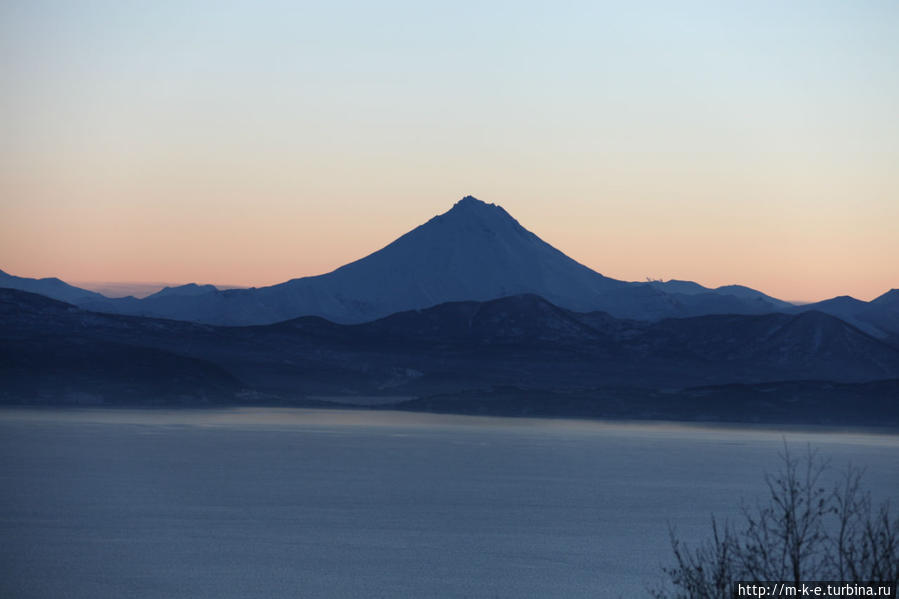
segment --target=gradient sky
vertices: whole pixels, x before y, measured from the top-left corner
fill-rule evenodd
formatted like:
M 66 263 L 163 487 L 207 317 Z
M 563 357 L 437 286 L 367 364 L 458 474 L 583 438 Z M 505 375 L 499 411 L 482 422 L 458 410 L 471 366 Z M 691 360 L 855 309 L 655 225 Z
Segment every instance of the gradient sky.
M 263 285 L 327 271 L 375 250 L 469 194 L 503 206 L 522 224 L 569 255 L 608 276 L 629 280 L 680 278 L 713 286 L 740 282 L 787 300 L 816 300 L 846 293 L 867 300 L 899 284 L 899 2 L 796 2 L 451 2 L 168 2 L 4 0 L 0 13 L 0 269 L 22 276 L 57 276 L 70 281 L 160 281 Z

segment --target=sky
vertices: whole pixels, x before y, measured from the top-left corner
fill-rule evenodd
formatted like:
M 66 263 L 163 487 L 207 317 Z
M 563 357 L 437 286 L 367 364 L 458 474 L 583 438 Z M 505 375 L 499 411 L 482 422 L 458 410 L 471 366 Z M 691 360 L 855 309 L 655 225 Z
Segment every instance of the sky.
M 868 300 L 899 284 L 899 4 L 894 1 L 524 2 L 170 2 L 4 0 L 0 9 L 0 269 L 23 277 L 57 276 L 68 281 L 157 281 L 259 286 L 326 272 L 378 249 L 470 194 L 503 207 L 544 240 L 606 276 L 627 280 L 686 279 L 713 286 L 740 282 L 786 300 L 812 301 L 845 294 Z

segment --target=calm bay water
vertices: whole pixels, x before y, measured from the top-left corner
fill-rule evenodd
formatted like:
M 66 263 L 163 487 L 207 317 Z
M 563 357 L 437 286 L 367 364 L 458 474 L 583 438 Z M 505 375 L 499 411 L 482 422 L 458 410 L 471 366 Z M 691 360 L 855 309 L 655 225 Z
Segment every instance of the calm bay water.
M 810 444 L 840 467 L 851 461 L 867 468 L 865 482 L 877 498 L 899 498 L 899 437 L 873 434 L 461 417 L 381 412 L 274 409 L 189 411 L 3 409 L 0 420 L 0 597 L 472 597 L 639 597 L 660 581 L 660 566 L 669 562 L 668 524 L 688 541 L 706 538 L 710 514 L 737 517 L 741 498 L 751 502 L 763 492 L 763 473 L 777 469 L 784 440 L 799 454 Z

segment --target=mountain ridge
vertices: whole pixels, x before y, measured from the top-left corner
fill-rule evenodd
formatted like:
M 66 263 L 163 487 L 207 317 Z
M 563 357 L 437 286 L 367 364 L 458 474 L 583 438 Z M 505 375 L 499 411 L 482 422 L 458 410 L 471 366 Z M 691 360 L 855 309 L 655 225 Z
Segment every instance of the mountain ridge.
M 524 227 L 503 208 L 466 195 L 446 212 L 435 216 L 379 250 L 325 274 L 294 279 L 268 287 L 224 290 L 193 285 L 165 290 L 143 299 L 129 298 L 109 299 L 95 294 L 85 298 L 74 298 L 77 305 L 90 310 L 178 319 L 213 324 L 267 324 L 303 315 L 317 315 L 341 323 L 365 322 L 404 310 L 422 308 L 451 301 L 484 300 L 533 292 L 564 308 L 581 311 L 602 310 L 623 318 L 651 319 L 714 312 L 768 312 L 778 307 L 777 301 L 759 293 L 750 299 L 706 289 L 696 294 L 676 294 L 646 283 L 632 283 L 609 278 L 572 259 Z
M 0 284 L 44 293 L 94 311 L 156 317 L 224 325 L 270 324 L 306 315 L 318 316 L 343 324 L 368 322 L 394 313 L 457 301 L 482 301 L 513 295 L 534 293 L 559 306 L 579 312 L 604 311 L 618 318 L 653 321 L 665 318 L 721 314 L 797 313 L 817 309 L 838 317 L 880 338 L 899 338 L 899 294 L 888 292 L 870 303 L 837 298 L 799 307 L 741 285 L 726 285 L 713 289 L 686 280 L 627 282 L 609 278 L 576 261 L 525 228 L 503 208 L 466 195 L 446 212 L 435 216 L 376 251 L 325 274 L 291 279 L 273 286 L 244 289 L 219 289 L 210 285 L 191 284 L 166 288 L 143 299 L 131 297 L 111 299 L 69 286 L 0 275 Z
M 115 405 L 146 401 L 187 405 L 279 403 L 293 405 L 323 405 L 320 398 L 337 397 L 344 404 L 368 397 L 430 397 L 461 394 L 460 412 L 472 409 L 471 394 L 513 387 L 523 402 L 502 404 L 502 410 L 521 415 L 528 410 L 555 415 L 659 415 L 690 419 L 752 413 L 749 405 L 772 405 L 785 418 L 838 418 L 834 413 L 814 413 L 813 392 L 826 381 L 841 386 L 839 392 L 828 392 L 843 416 L 853 401 L 870 402 L 883 422 L 899 417 L 899 405 L 881 394 L 891 386 L 868 383 L 899 379 L 899 350 L 837 319 L 824 313 L 701 316 L 648 322 L 617 319 L 601 312 L 577 313 L 561 308 L 536 295 L 521 295 L 480 302 L 450 302 L 426 309 L 401 312 L 369 323 L 340 325 L 312 315 L 270 325 L 227 327 L 135 316 L 96 313 L 28 292 L 0 288 L 0 402 L 72 403 L 86 400 Z M 717 394 L 719 404 L 695 401 L 696 389 L 710 386 L 773 385 L 777 391 L 757 386 L 746 392 L 745 410 L 734 412 L 725 392 Z M 790 403 L 798 386 L 803 398 L 803 412 Z M 702 404 L 702 414 L 689 406 Z M 679 397 L 684 405 L 670 403 Z

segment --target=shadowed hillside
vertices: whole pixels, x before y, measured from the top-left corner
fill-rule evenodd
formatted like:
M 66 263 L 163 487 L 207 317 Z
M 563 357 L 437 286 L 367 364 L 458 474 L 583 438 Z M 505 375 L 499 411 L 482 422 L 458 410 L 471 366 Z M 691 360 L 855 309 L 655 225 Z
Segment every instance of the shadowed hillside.
M 753 405 L 778 421 L 820 421 L 846 412 L 840 398 L 876 399 L 871 409 L 890 420 L 896 413 L 895 398 L 883 397 L 894 387 L 861 384 L 870 381 L 899 378 L 899 351 L 835 318 L 821 313 L 694 317 L 650 323 L 617 319 L 601 312 L 579 313 L 562 309 L 535 295 L 522 295 L 484 302 L 455 302 L 356 325 L 340 325 L 312 316 L 271 325 L 250 327 L 222 327 L 139 317 L 92 313 L 61 302 L 15 290 L 0 290 L 0 349 L 2 355 L 3 402 L 169 402 L 188 404 L 219 402 L 310 404 L 329 398 L 351 404 L 355 398 L 431 398 L 404 407 L 468 412 L 502 388 L 506 402 L 490 401 L 487 412 L 686 419 L 752 419 Z M 713 386 L 719 390 L 707 393 L 689 390 Z M 826 381 L 830 383 L 788 383 L 783 381 Z

